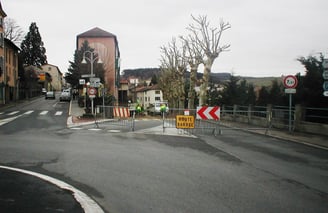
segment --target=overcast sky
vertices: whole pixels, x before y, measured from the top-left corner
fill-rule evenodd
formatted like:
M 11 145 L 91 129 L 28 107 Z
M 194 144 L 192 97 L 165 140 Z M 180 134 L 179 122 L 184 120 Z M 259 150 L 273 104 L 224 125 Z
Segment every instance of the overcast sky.
M 8 17 L 14 19 L 19 26 L 27 33 L 31 23 L 36 22 L 47 52 L 48 63 L 58 66 L 64 74 L 73 58 L 76 45 L 76 36 L 95 27 L 98 27 L 117 36 L 121 55 L 121 70 L 128 69 L 158 67 L 160 63 L 160 47 L 167 44 L 175 37 L 188 34 L 186 28 L 192 21 L 191 16 L 206 15 L 212 26 L 218 26 L 221 19 L 231 24 L 231 29 L 225 31 L 221 40 L 222 44 L 231 44 L 230 51 L 222 53 L 213 65 L 212 72 L 228 72 L 243 76 L 278 76 L 290 74 L 304 73 L 304 68 L 296 59 L 301 56 L 314 55 L 321 51 L 328 58 L 328 30 L 327 26 L 328 14 L 328 0 L 322 0 L 169 0 L 74 0 L 1 0 L 2 6 Z

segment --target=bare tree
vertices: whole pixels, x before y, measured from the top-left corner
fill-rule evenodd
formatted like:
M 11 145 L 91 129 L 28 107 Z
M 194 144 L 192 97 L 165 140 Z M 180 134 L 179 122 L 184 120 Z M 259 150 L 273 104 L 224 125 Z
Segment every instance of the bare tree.
M 232 27 L 228 22 L 221 20 L 218 29 L 217 27 L 211 28 L 208 19 L 207 21 L 207 16 L 200 16 L 196 18 L 192 16 L 194 23 L 190 24 L 187 28 L 191 33 L 190 38 L 191 42 L 195 44 L 197 48 L 202 50 L 206 56 L 203 60 L 204 70 L 201 87 L 200 88 L 200 96 L 199 105 L 201 106 L 205 104 L 207 100 L 207 90 L 210 72 L 213 64 L 215 60 L 221 52 L 226 51 L 230 48 L 230 44 L 220 45 L 221 35 L 222 37 L 223 32 Z
M 184 78 L 186 70 L 187 64 L 184 58 L 185 51 L 186 47 L 179 48 L 177 45 L 176 40 L 174 37 L 171 42 L 166 46 L 161 47 L 162 54 L 161 59 L 161 68 L 168 73 L 170 73 L 170 82 L 165 82 L 171 85 L 163 85 L 163 92 L 167 89 L 171 90 L 171 96 L 173 103 L 172 103 L 176 108 L 176 106 L 184 108 L 185 94 L 184 88 L 185 84 L 185 80 Z
M 4 22 L 4 37 L 8 39 L 14 43 L 16 44 L 14 45 L 20 46 L 20 44 L 22 41 L 24 37 L 24 32 L 20 26 L 18 26 L 15 20 L 11 18 L 6 18 Z
M 201 49 L 197 48 L 194 38 L 193 40 L 190 35 L 186 37 L 180 36 L 182 37 L 180 37 L 184 43 L 184 45 L 186 48 L 186 52 L 185 59 L 188 63 L 190 68 L 190 82 L 188 94 L 188 108 L 192 110 L 195 106 L 195 100 L 196 96 L 195 93 L 195 89 L 197 81 L 197 73 L 199 65 L 203 63 L 204 53 Z

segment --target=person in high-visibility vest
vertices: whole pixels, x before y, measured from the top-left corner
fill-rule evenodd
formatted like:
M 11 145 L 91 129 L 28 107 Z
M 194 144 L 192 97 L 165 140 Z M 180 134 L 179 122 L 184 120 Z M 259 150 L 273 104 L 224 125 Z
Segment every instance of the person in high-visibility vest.
M 160 110 L 161 114 L 165 113 L 166 111 L 166 106 L 167 105 L 163 104 L 160 106 Z
M 142 110 L 141 106 L 139 105 L 137 105 L 136 110 L 137 113 L 140 113 Z

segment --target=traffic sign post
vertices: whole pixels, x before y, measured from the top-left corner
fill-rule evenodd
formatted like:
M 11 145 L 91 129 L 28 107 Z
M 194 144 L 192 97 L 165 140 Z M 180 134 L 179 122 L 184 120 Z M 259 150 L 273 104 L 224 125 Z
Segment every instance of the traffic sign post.
M 290 89 L 292 88 L 296 88 L 296 87 L 298 83 L 298 81 L 296 77 L 292 75 L 287 75 L 289 76 L 284 77 L 283 82 L 285 87 Z
M 285 87 L 285 93 L 288 94 L 289 94 L 289 132 L 291 132 L 291 121 L 292 101 L 292 94 L 294 94 L 296 93 L 296 89 L 295 88 L 297 87 L 298 81 L 296 77 L 292 75 L 288 75 L 283 79 L 283 83 Z
M 328 81 L 324 81 L 323 86 L 324 91 L 328 91 Z
M 96 96 L 97 90 L 94 88 L 92 87 L 88 89 L 88 95 L 91 100 L 91 111 L 93 115 L 94 113 L 94 99 Z
M 323 79 L 324 79 L 323 87 L 324 93 L 323 91 L 323 96 L 328 97 L 328 59 L 324 59 L 322 65 L 324 69 L 323 73 L 322 74 Z
M 325 70 L 322 75 L 324 80 L 328 80 L 328 70 Z
M 328 91 L 324 91 L 323 94 L 325 97 L 328 97 Z

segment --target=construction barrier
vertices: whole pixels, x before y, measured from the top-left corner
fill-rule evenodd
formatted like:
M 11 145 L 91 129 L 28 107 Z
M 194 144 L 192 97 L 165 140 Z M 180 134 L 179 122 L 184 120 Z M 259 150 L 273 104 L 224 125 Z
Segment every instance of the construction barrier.
M 135 117 L 130 115 L 130 111 L 128 107 L 118 106 L 106 106 L 98 105 L 96 108 L 96 117 L 106 120 L 106 124 L 108 125 L 119 126 L 128 128 L 133 131 L 134 131 L 135 121 Z
M 122 118 L 126 118 L 130 117 L 130 116 L 129 108 L 127 107 L 114 107 L 113 109 L 114 113 L 114 117 L 117 118 L 117 117 Z
M 270 116 L 269 117 L 269 121 L 266 126 L 252 125 L 245 125 L 235 117 L 235 120 L 229 119 L 230 111 L 225 109 L 221 110 L 220 106 L 204 106 L 202 107 L 198 107 L 195 109 L 177 109 L 171 108 L 169 112 L 164 114 L 163 118 L 163 131 L 164 133 L 166 128 L 175 128 L 183 130 L 184 134 L 208 134 L 221 135 L 224 130 L 263 130 L 266 135 L 271 127 Z M 257 111 L 253 111 L 250 113 L 258 113 Z M 247 114 L 247 111 L 239 111 L 242 112 Z

